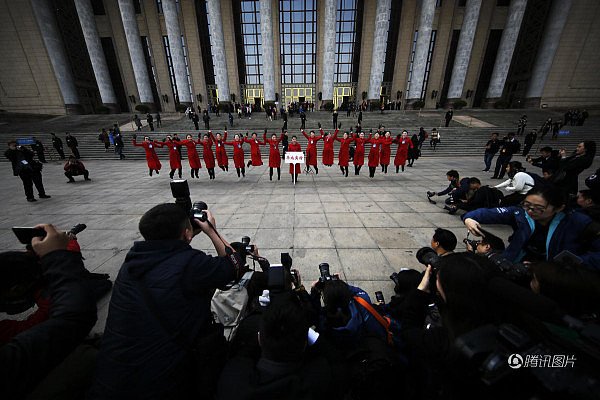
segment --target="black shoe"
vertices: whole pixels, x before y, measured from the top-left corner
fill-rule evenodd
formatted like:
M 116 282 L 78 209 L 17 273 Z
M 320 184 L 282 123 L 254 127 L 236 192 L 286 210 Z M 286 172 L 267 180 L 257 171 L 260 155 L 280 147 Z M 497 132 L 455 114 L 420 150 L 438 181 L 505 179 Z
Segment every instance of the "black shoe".
M 46 194 L 42 194 L 44 195 L 39 195 L 39 199 L 40 198 L 44 199 L 51 198 L 51 196 Z
M 159 174 L 159 170 L 155 170 L 156 174 L 158 175 Z
M 251 166 L 252 163 L 251 160 L 249 162 L 248 160 L 247 167 Z
M 38 201 L 34 198 L 28 198 L 27 201 L 30 202 L 35 202 Z
M 71 180 L 67 181 L 67 183 L 73 183 L 76 181 L 74 180 Z
M 90 178 L 86 178 L 83 180 L 87 181 L 91 181 L 91 179 Z

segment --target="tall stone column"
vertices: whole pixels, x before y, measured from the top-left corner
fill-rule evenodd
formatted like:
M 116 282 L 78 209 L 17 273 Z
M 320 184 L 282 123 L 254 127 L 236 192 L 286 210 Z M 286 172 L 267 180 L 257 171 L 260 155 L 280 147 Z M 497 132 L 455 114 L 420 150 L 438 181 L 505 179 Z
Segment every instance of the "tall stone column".
M 271 0 L 260 0 L 259 4 L 260 8 L 260 19 L 262 46 L 262 67 L 263 81 L 264 97 L 266 102 L 273 102 L 276 100 L 275 95 L 275 80 L 274 57 L 273 30 L 272 9 Z
M 116 113 L 120 112 L 117 99 L 114 91 L 103 49 L 97 29 L 94 15 L 90 0 L 74 0 L 75 4 L 92 66 L 101 98 L 103 103 L 111 112 Z
M 374 99 L 379 100 L 385 65 L 385 57 L 387 44 L 386 40 L 389 26 L 389 21 L 391 9 L 391 0 L 378 0 L 377 4 L 375 22 L 375 30 L 374 35 L 370 74 L 368 95 L 368 99 Z
M 525 107 L 539 107 L 540 102 L 543 92 L 562 33 L 564 27 L 566 23 L 572 2 L 572 0 L 553 0 L 551 8 L 541 43 L 540 44 L 526 94 Z
M 227 66 L 225 51 L 224 39 L 221 10 L 219 0 L 207 0 L 207 9 L 209 14 L 210 24 L 210 39 L 212 46 L 212 51 L 216 85 L 217 85 L 219 101 L 222 102 L 230 102 L 230 93 Z
M 163 11 L 169 43 L 169 48 L 171 56 L 179 100 L 182 103 L 191 104 L 193 101 L 188 83 L 186 68 L 178 16 L 175 0 L 162 0 Z
M 432 27 L 435 14 L 436 0 L 422 0 L 421 5 L 421 9 L 415 53 L 414 55 L 411 79 L 407 99 L 406 106 L 417 100 L 421 99 L 422 95 L 422 89 L 427 62 L 427 58 L 428 54 L 431 37 Z
M 467 0 L 466 5 L 454 62 L 448 93 L 448 101 L 451 102 L 460 99 L 464 88 L 464 84 L 470 60 L 473 42 L 476 31 L 482 0 Z
M 527 0 L 512 0 L 509 7 L 508 14 L 504 29 L 502 35 L 492 74 L 484 102 L 483 107 L 491 107 L 502 95 L 506 79 L 508 74 L 519 33 L 521 24 L 527 4 Z
M 132 0 L 118 0 L 119 9 L 121 14 L 125 34 L 131 61 L 141 103 L 148 105 L 152 110 L 154 107 L 154 101 L 147 69 L 144 52 L 141 41 L 134 6 Z
M 322 83 L 321 92 L 323 101 L 333 101 L 334 83 L 335 69 L 336 53 L 335 49 L 336 39 L 336 25 L 337 21 L 336 17 L 337 5 L 337 0 L 325 0 L 324 26 L 325 24 L 324 35 L 323 66 L 322 73 Z
M 83 112 L 74 82 L 70 67 L 63 45 L 56 21 L 49 4 L 48 0 L 31 0 L 31 2 L 40 30 L 49 57 L 64 101 L 67 114 L 82 114 Z

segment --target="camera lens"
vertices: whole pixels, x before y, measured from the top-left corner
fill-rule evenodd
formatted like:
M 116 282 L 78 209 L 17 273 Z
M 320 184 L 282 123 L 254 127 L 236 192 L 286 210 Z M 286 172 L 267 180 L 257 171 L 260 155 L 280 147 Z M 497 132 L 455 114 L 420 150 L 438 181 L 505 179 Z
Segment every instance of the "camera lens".
M 241 240 L 242 244 L 245 244 L 243 245 L 248 246 L 250 242 L 250 238 L 246 236 L 243 236 Z

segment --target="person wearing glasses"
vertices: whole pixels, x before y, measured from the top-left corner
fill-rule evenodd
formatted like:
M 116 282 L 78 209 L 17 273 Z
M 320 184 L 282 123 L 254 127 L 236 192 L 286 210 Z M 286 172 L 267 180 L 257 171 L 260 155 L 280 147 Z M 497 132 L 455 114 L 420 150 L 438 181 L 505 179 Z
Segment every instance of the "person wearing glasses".
M 536 186 L 529 191 L 520 205 L 516 206 L 474 210 L 465 214 L 462 218 L 466 226 L 471 233 L 478 236 L 486 236 L 481 230 L 481 224 L 499 224 L 510 225 L 513 229 L 512 239 L 509 245 L 503 252 L 503 256 L 513 262 L 534 261 L 550 261 L 565 249 L 578 257 L 590 268 L 600 270 L 600 233 L 591 218 L 577 211 L 565 211 L 567 199 L 565 193 L 555 186 Z

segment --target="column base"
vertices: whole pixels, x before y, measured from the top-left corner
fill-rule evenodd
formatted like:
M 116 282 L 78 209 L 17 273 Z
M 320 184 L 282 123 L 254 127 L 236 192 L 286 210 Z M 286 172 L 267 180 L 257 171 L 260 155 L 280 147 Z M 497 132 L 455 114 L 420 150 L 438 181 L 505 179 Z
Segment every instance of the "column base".
M 80 115 L 85 114 L 84 110 L 81 104 L 65 104 L 65 108 L 67 116 L 68 115 Z
M 481 105 L 481 108 L 486 109 L 490 109 L 494 108 L 495 103 L 501 99 L 502 98 L 484 98 Z
M 122 113 L 121 112 L 121 110 L 118 104 L 112 103 L 103 103 L 102 105 L 107 108 L 109 109 L 109 113 L 114 114 Z
M 534 97 L 530 98 L 525 98 L 522 105 L 525 108 L 532 108 L 539 109 L 541 105 L 541 97 Z

